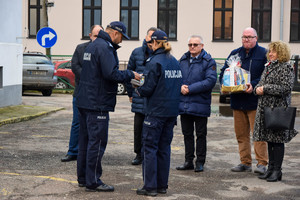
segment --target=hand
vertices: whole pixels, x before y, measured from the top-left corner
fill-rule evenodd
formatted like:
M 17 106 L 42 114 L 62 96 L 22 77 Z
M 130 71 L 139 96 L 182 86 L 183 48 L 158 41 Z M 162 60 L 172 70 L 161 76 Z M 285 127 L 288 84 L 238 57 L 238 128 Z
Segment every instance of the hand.
M 132 86 L 132 88 L 138 88 L 138 86 L 133 84 L 131 84 Z
M 261 87 L 257 87 L 256 90 L 256 94 L 259 95 L 263 95 L 264 94 L 263 87 L 264 86 L 259 86 Z
M 133 72 L 135 77 L 134 78 L 134 79 L 139 80 L 141 79 L 141 75 L 138 73 L 134 71 Z
M 253 88 L 251 84 L 249 83 L 246 84 L 247 88 L 245 92 L 248 93 L 252 93 L 253 92 Z
M 188 85 L 182 85 L 181 88 L 181 92 L 183 95 L 187 95 L 189 92 Z
M 129 102 L 132 103 L 132 98 L 134 97 L 129 97 Z

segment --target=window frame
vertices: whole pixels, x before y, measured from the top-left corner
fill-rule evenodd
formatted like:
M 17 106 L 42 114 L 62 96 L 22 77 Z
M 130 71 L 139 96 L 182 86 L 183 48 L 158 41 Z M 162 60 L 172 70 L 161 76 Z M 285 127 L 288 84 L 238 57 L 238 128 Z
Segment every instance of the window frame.
M 215 8 L 215 1 L 217 0 L 214 0 L 213 3 L 213 30 L 212 34 L 213 42 L 232 42 L 233 40 L 233 29 L 234 21 L 233 23 L 234 17 L 234 0 L 232 0 L 232 7 L 230 8 L 226 8 L 225 5 L 225 1 L 227 0 L 221 0 L 222 2 L 222 8 Z M 231 35 L 231 39 L 225 39 L 225 13 L 229 11 L 231 11 L 232 15 L 231 14 L 232 18 Z M 221 38 L 219 39 L 215 38 L 215 18 L 215 13 L 216 11 L 221 12 L 222 19 L 221 26 Z
M 130 38 L 130 40 L 139 40 L 139 24 L 140 18 L 139 20 L 140 12 L 140 0 L 138 0 L 138 5 L 137 7 L 133 7 L 132 4 L 132 0 L 128 0 L 128 6 L 122 6 L 122 0 L 120 0 L 120 21 L 122 21 L 121 16 L 122 18 L 122 12 L 123 10 L 127 10 L 128 12 L 128 26 L 126 27 L 127 33 L 127 34 Z M 133 37 L 131 32 L 132 28 L 132 11 L 133 11 L 136 10 L 138 11 L 137 32 L 137 37 Z
M 291 0 L 291 8 L 290 23 L 290 37 L 289 39 L 291 43 L 300 43 L 300 25 L 298 25 L 298 39 L 296 40 L 292 40 L 292 16 L 293 12 L 297 12 L 298 14 L 298 22 L 300 22 L 300 0 L 299 3 L 299 8 L 297 8 L 293 7 L 292 2 Z
M 178 16 L 178 0 L 176 0 L 176 8 L 169 8 L 170 2 L 170 0 L 166 0 L 166 8 L 160 8 L 159 3 L 160 0 L 157 0 L 157 26 L 160 30 L 161 29 L 168 35 L 169 41 L 177 41 L 178 31 L 177 32 Z M 166 22 L 171 22 L 168 14 L 170 11 L 174 11 L 176 12 L 175 27 L 175 38 L 170 38 L 169 31 L 170 28 L 169 23 L 166 24 L 166 27 L 163 28 L 159 27 L 159 20 L 160 22 L 159 15 L 159 11 L 163 11 L 166 13 L 164 13 L 166 17 Z
M 40 30 L 41 26 L 41 8 L 42 10 L 41 0 L 36 0 L 36 5 L 32 5 L 30 4 L 30 0 L 28 0 L 28 38 L 32 38 L 35 39 L 37 35 L 37 32 Z M 30 10 L 32 9 L 36 9 L 36 21 L 35 19 L 36 24 L 36 28 L 35 32 L 36 32 L 33 36 L 31 33 L 31 16 L 30 18 L 31 13 Z
M 89 35 L 85 36 L 84 33 L 84 22 L 85 24 L 84 17 L 84 12 L 87 8 L 88 9 L 91 11 L 90 17 L 89 21 L 90 19 L 90 24 L 89 31 L 91 27 L 91 26 L 95 25 L 94 18 L 94 14 L 95 10 L 100 10 L 101 12 L 100 19 L 100 23 L 99 25 L 103 24 L 102 23 L 102 6 L 103 0 L 101 0 L 101 5 L 99 6 L 95 6 L 95 0 L 91 0 L 91 5 L 89 6 L 85 6 L 84 3 L 85 0 L 82 0 L 82 40 L 90 40 L 90 39 Z
M 260 4 L 260 8 L 258 9 L 254 9 L 253 6 L 253 1 L 255 1 L 256 0 L 252 0 L 251 15 L 251 27 L 253 27 L 257 32 L 257 41 L 260 42 L 269 42 L 271 41 L 272 31 L 272 8 L 273 2 L 274 1 L 270 0 L 270 9 L 264 8 L 263 7 L 264 3 L 263 0 L 259 0 Z M 268 36 L 269 39 L 264 39 L 262 38 L 264 34 L 263 33 L 263 27 L 267 25 L 266 24 L 263 19 L 264 17 L 263 18 L 265 12 L 270 12 L 270 26 L 269 28 L 270 32 Z M 254 12 L 258 12 L 260 13 L 259 24 L 260 25 L 259 27 L 255 27 L 254 24 Z

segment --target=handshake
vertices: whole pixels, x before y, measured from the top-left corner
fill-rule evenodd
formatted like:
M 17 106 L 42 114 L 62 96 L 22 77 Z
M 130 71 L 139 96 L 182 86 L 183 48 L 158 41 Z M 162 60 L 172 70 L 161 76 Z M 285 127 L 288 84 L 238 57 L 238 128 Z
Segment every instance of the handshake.
M 144 83 L 144 78 L 143 74 L 138 74 L 137 72 L 133 72 L 135 76 L 135 78 L 130 81 L 133 87 L 136 88 L 142 86 Z

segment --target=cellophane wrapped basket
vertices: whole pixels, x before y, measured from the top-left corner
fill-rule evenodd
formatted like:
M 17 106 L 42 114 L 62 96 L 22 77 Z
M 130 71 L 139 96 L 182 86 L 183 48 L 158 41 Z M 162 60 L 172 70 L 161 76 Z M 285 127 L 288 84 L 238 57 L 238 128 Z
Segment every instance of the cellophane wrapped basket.
M 245 91 L 247 88 L 246 84 L 251 82 L 250 81 L 250 72 L 242 68 L 241 67 L 241 60 L 237 53 L 236 55 L 229 56 L 229 59 L 227 60 L 226 61 L 229 67 L 225 69 L 222 81 L 221 93 L 236 93 Z

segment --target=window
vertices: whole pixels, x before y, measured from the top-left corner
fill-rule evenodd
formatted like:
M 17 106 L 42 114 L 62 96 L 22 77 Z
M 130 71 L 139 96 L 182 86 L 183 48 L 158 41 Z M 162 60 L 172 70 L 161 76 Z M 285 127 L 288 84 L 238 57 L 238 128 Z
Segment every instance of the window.
M 83 0 L 83 18 L 82 23 L 83 21 L 82 28 L 82 38 L 85 39 L 90 39 L 89 36 L 91 26 L 96 25 L 96 24 L 101 25 L 102 19 L 102 0 Z
M 177 38 L 177 0 L 158 0 L 158 28 L 159 28 L 168 34 L 169 40 L 176 40 Z
M 255 29 L 256 29 L 258 36 L 258 41 L 263 42 L 270 42 L 271 40 L 271 25 L 272 5 L 272 0 L 252 0 L 252 21 L 251 26 Z
M 120 7 L 121 8 L 120 13 L 120 21 L 122 21 L 125 25 L 127 29 L 127 35 L 132 39 L 138 39 L 139 37 L 139 0 L 121 0 L 120 3 L 121 4 Z
M 300 40 L 300 24 L 299 26 L 300 20 L 300 0 L 291 0 L 291 13 L 290 30 L 290 41 L 293 42 L 297 41 L 298 43 Z
M 213 29 L 213 40 L 218 41 L 232 41 L 233 33 L 233 0 L 214 0 L 214 10 Z
M 42 1 L 40 0 L 28 0 L 28 24 L 29 38 L 36 38 L 37 33 L 41 27 L 42 20 Z

